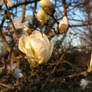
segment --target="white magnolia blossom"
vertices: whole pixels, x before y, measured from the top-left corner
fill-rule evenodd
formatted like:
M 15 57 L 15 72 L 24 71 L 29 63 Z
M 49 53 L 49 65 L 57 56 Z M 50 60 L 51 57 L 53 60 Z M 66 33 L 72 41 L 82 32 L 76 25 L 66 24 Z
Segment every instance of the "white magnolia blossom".
M 14 17 L 13 22 L 16 29 L 17 30 L 22 29 L 28 24 L 31 19 L 32 21 L 32 16 L 28 15 L 26 16 L 25 17 L 25 18 L 23 22 L 22 21 L 22 16 L 16 17 Z M 11 30 L 9 31 L 13 31 L 12 25 L 10 23 Z
M 86 79 L 81 79 L 80 84 L 80 87 L 81 85 L 82 89 L 85 89 L 88 85 L 88 84 L 92 82 Z
M 24 35 L 21 37 L 20 37 L 18 45 L 19 50 L 26 54 L 27 57 L 30 58 L 29 61 L 30 63 L 32 61 L 37 63 L 40 64 L 46 63 L 51 56 L 52 55 L 53 47 L 53 42 L 51 39 L 51 44 L 49 41 L 47 37 L 43 32 L 43 34 L 40 32 L 36 30 L 34 31 L 33 31 L 31 35 L 27 36 L 24 36 Z
M 68 20 L 66 16 L 65 16 L 60 20 L 59 27 L 60 32 L 66 32 L 66 31 L 68 27 Z
M 43 25 L 48 21 L 49 17 L 45 12 L 43 9 L 39 9 L 38 13 L 36 14 L 35 15 L 37 19 L 40 23 L 42 25 Z
M 52 15 L 54 12 L 53 0 L 40 0 L 40 6 L 44 9 L 45 13 L 50 14 L 48 15 Z
M 24 26 L 28 24 L 28 19 L 26 22 L 25 20 L 23 24 L 22 21 L 22 17 L 21 16 L 17 18 L 16 16 L 13 21 L 13 22 L 16 29 L 20 29 L 24 28 Z
M 49 8 L 53 6 L 53 0 L 40 0 L 40 6 L 43 8 Z

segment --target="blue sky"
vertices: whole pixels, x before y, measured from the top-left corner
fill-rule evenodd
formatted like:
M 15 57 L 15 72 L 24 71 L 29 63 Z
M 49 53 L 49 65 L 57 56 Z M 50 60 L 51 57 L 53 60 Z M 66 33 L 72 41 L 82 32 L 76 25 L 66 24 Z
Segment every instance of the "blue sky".
M 85 17 L 83 16 L 86 16 L 86 13 L 81 11 L 77 8 L 74 9 L 68 12 L 68 18 L 70 19 L 74 18 L 73 19 L 81 20 L 85 20 Z M 71 38 L 73 38 L 72 43 L 74 46 L 77 46 L 81 44 L 80 40 L 78 36 L 75 36 L 71 35 Z M 29 5 L 25 8 L 29 10 L 26 11 L 26 17 L 28 15 L 32 15 L 32 8 L 31 10 L 30 5 Z M 17 16 L 18 17 L 22 15 L 22 7 L 21 6 L 16 9 L 18 10 L 17 13 L 18 11 Z M 81 22 L 77 21 L 73 21 L 69 20 L 69 24 L 72 25 L 77 24 L 81 24 Z M 75 28 L 69 28 L 69 31 L 73 32 L 71 33 L 76 33 L 76 32 L 80 31 L 79 29 L 78 31 L 78 27 L 77 29 Z M 56 3 L 62 7 L 58 9 L 60 10 L 61 13 L 61 16 L 60 17 L 64 16 L 63 15 L 63 10 L 62 3 Z M 38 2 L 37 8 L 36 12 L 37 11 L 41 8 Z M 82 27 L 80 28 L 81 30 L 81 31 L 85 31 L 84 30 Z M 69 36 L 67 36 L 68 41 L 69 40 Z M 15 8 L 13 12 L 14 14 L 15 10 Z M 70 10 L 72 7 L 69 7 Z M 3 18 L 1 17 L 0 17 L 1 19 Z M 14 3 L 14 2 L 13 1 L 13 3 Z M 4 7 L 4 6 L 3 5 L 3 7 Z M 1 21 L 0 20 L 0 22 L 1 22 Z

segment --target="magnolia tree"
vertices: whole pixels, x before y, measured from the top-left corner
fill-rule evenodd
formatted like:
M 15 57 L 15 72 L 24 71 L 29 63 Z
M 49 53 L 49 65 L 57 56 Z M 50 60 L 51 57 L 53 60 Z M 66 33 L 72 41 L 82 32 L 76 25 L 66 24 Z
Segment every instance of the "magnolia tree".
M 1 62 L 3 66 L 1 73 L 3 72 L 3 69 L 9 71 L 5 74 L 9 73 L 9 75 L 12 71 L 13 76 L 19 80 L 19 78 L 27 79 L 25 78 L 27 77 L 25 74 L 30 73 L 30 76 L 27 78 L 31 78 L 35 76 L 39 79 L 45 79 L 45 77 L 49 78 L 50 75 L 50 77 L 56 73 L 60 73 L 65 70 L 65 66 L 63 66 L 63 64 L 67 64 L 71 67 L 75 69 L 77 69 L 71 62 L 64 59 L 65 54 L 69 52 L 72 53 L 74 52 L 75 48 L 78 50 L 84 51 L 89 50 L 91 51 L 91 46 L 92 42 L 91 38 L 92 32 L 92 20 L 91 22 L 92 16 L 92 9 L 91 11 L 92 5 L 92 1 L 90 0 L 39 0 L 0 0 L 0 54 Z M 92 61 L 88 66 L 88 71 L 92 71 Z M 26 66 L 27 62 L 30 67 L 30 69 L 28 69 L 27 64 Z M 45 84 L 41 86 L 41 89 L 43 89 Z M 22 72 L 22 70 L 24 69 L 24 76 Z M 35 71 L 34 67 L 37 68 Z M 46 67 L 46 69 L 43 68 Z M 41 73 L 41 75 L 38 74 Z

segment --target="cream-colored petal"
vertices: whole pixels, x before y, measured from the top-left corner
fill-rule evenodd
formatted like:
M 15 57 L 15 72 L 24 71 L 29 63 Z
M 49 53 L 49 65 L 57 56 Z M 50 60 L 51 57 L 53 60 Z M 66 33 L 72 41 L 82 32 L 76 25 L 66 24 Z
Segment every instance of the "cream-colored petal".
M 42 8 L 46 8 L 52 6 L 53 4 L 53 0 L 40 0 L 40 5 Z
M 40 56 L 41 51 L 43 50 L 44 46 L 42 42 L 43 41 L 41 41 L 38 39 L 31 39 L 31 45 L 33 49 L 34 49 L 38 56 L 39 54 Z
M 65 16 L 60 20 L 59 29 L 60 33 L 65 33 L 67 31 L 68 25 L 68 20 L 66 16 Z
M 45 46 L 47 45 L 44 45 L 44 44 L 43 40 L 35 39 L 36 40 L 31 40 L 31 43 L 34 50 L 36 54 L 36 57 L 41 60 L 41 62 L 44 62 L 45 57 L 46 57 L 48 53 L 47 54 L 47 50 Z M 43 60 L 43 61 L 42 61 L 42 60 Z
M 51 41 L 48 52 L 46 53 L 48 53 L 46 59 L 45 58 L 46 62 L 47 62 L 51 56 L 53 51 L 54 43 L 53 45 L 53 40 L 51 40 Z
M 45 47 L 49 48 L 49 41 L 47 37 L 44 33 L 42 33 L 39 31 L 35 31 L 31 34 L 33 35 L 30 35 L 30 39 L 35 40 L 33 41 L 37 41 L 37 44 L 41 45 L 40 44 L 44 46 Z
M 30 40 L 29 38 L 25 44 L 25 48 L 30 49 Z
M 23 51 L 21 52 L 26 53 L 25 42 L 26 36 L 22 35 L 19 39 L 18 47 L 20 51 Z
M 31 45 L 31 43 L 30 38 L 25 45 L 27 53 L 26 54 L 27 56 L 31 58 L 31 57 L 35 57 L 35 53 Z
M 33 38 L 42 38 L 42 35 L 40 31 L 34 30 L 36 31 L 33 31 L 31 35 L 29 36 Z M 31 39 L 32 38 L 30 38 L 30 39 Z
M 50 45 L 48 44 L 50 44 L 48 39 L 46 35 L 43 33 L 42 35 L 45 43 L 46 43 L 47 48 L 49 48 Z
M 39 36 L 36 35 L 33 39 L 31 37 L 31 45 L 33 48 L 37 56 L 36 57 L 40 59 L 39 63 L 43 63 L 47 62 L 51 55 L 53 50 L 53 41 L 51 41 L 51 44 L 50 44 L 48 39 L 46 35 L 45 34 L 41 34 L 41 33 L 36 31 L 35 33 L 34 31 L 34 35 L 37 33 L 39 33 Z
M 66 16 L 64 16 L 60 21 L 59 27 L 60 26 L 63 24 L 65 24 L 67 28 L 68 26 L 68 20 Z

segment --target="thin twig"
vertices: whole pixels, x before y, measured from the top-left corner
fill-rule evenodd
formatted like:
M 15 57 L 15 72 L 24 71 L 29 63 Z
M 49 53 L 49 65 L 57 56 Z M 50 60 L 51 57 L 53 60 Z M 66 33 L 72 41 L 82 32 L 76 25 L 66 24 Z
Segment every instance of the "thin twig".
M 22 2 L 12 6 L 12 7 L 7 8 L 10 10 L 11 10 L 18 7 L 22 5 L 26 5 L 36 2 L 33 0 L 34 1 L 29 0 L 31 1 Z M 36 0 L 37 2 L 41 0 Z
M 66 5 L 66 0 L 62 0 L 62 5 L 64 9 L 64 16 L 67 16 L 67 12 Z
M 7 84 L 1 83 L 0 82 L 0 86 L 2 86 L 8 88 L 15 88 L 12 86 Z
M 23 5 L 22 10 L 22 23 L 24 21 L 25 17 L 25 13 L 26 5 Z M 26 0 L 23 1 L 26 2 Z
M 3 0 L 6 8 L 7 14 L 10 20 L 10 22 L 14 30 L 15 35 L 16 37 L 16 41 L 18 37 L 17 34 L 16 29 L 10 16 L 9 10 L 7 6 L 7 2 L 4 0 Z

